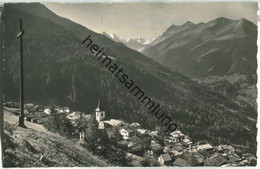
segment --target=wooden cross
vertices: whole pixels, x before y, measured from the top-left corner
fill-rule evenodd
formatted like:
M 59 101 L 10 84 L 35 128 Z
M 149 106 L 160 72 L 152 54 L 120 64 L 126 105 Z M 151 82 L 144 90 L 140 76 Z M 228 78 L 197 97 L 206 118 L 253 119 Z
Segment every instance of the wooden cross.
M 24 114 L 24 82 L 23 61 L 23 39 L 22 39 L 24 32 L 22 29 L 22 19 L 20 19 L 20 31 L 17 35 L 17 38 L 21 39 L 20 40 L 20 113 L 21 111 L 19 118 L 19 126 L 21 127 L 25 127 L 24 122 L 25 115 Z

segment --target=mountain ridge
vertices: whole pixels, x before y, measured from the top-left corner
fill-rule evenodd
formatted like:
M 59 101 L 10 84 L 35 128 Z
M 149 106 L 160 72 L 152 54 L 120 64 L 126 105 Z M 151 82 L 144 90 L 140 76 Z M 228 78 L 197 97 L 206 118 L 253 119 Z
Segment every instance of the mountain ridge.
M 162 64 L 174 70 L 178 70 L 188 76 L 192 77 L 196 77 L 212 75 L 221 75 L 237 73 L 247 74 L 245 73 L 256 74 L 256 54 L 257 48 L 256 43 L 257 27 L 251 22 L 243 18 L 239 20 L 231 20 L 223 17 L 204 23 L 194 24 L 190 23 L 177 26 L 175 25 L 170 26 L 167 30 L 150 45 L 143 50 L 143 53 Z

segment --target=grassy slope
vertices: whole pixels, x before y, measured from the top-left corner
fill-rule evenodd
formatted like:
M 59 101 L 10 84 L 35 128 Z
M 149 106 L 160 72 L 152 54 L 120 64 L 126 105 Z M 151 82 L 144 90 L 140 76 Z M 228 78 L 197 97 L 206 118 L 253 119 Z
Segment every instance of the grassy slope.
M 84 148 L 79 142 L 75 142 L 74 140 L 70 140 L 59 135 L 50 132 L 46 132 L 40 131 L 36 129 L 30 128 L 26 129 L 18 127 L 13 127 L 14 125 L 7 122 L 9 118 L 5 118 L 4 127 L 3 142 L 4 150 L 3 154 L 4 162 L 4 167 L 56 167 L 60 166 L 67 167 L 71 167 L 78 166 L 76 167 L 89 166 L 109 166 L 105 161 L 99 159 Z

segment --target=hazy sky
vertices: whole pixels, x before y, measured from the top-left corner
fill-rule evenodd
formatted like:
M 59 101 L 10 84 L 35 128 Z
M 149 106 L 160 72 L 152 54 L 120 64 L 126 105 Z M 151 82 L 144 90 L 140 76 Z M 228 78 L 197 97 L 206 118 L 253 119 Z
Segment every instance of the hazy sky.
M 226 17 L 232 19 L 239 19 L 243 17 L 256 24 L 257 22 L 257 3 L 227 3 L 221 2 L 223 3 L 129 3 L 99 4 L 95 3 L 83 4 L 45 4 L 50 10 L 59 15 L 65 17 L 86 27 L 96 32 L 102 33 L 104 31 L 110 34 L 114 33 L 120 37 L 126 39 L 140 36 L 146 39 L 151 39 L 160 35 L 170 26 L 173 24 L 178 25 L 190 21 L 194 23 L 207 22 L 219 17 Z

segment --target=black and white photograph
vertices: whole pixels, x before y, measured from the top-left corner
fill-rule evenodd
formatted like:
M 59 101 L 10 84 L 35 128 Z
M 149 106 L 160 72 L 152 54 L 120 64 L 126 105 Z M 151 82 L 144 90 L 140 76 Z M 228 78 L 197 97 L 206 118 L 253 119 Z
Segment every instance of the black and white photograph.
M 3 103 L 1 140 L 2 146 L 2 163 L 4 168 L 59 167 L 236 167 L 257 165 L 257 46 L 258 3 L 254 2 L 202 2 L 198 3 L 188 2 L 144 2 L 83 3 L 2 3 L 0 24 L 2 56 L 1 61 L 1 79 Z

